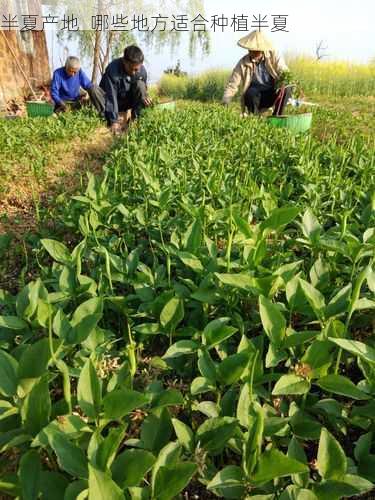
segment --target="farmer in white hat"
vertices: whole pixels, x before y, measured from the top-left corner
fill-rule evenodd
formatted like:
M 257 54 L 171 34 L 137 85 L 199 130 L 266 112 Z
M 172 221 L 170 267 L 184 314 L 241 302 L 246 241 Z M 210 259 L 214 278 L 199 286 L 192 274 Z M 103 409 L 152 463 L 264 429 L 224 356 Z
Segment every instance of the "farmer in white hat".
M 281 57 L 277 55 L 271 43 L 261 31 L 254 31 L 242 38 L 238 41 L 238 45 L 243 48 L 248 50 L 248 54 L 241 58 L 234 69 L 225 88 L 222 103 L 227 105 L 238 91 L 240 87 L 242 94 L 241 100 L 242 110 L 249 113 L 259 114 L 262 109 L 268 108 L 273 106 L 278 97 L 278 93 L 276 89 L 276 83 L 281 74 L 288 69 L 285 63 Z M 283 97 L 274 113 L 281 114 L 289 96 L 284 94 Z

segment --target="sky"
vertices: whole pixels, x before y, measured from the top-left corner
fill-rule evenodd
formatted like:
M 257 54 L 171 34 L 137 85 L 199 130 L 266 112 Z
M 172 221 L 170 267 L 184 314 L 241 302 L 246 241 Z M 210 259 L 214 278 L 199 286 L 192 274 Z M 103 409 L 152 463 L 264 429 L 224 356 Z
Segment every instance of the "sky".
M 247 0 L 205 0 L 205 18 L 209 19 L 216 14 L 230 18 L 236 15 L 248 15 L 251 21 L 253 16 L 266 15 L 270 26 L 264 28 L 264 32 L 281 53 L 304 54 L 314 56 L 316 45 L 322 40 L 326 49 L 327 59 L 337 59 L 363 63 L 375 58 L 375 0 L 361 0 L 357 2 L 346 0 L 265 0 L 258 2 Z M 165 69 L 176 64 L 177 60 L 181 61 L 182 69 L 192 75 L 211 68 L 231 69 L 244 54 L 244 50 L 237 46 L 237 40 L 247 33 L 233 32 L 233 28 L 227 28 L 223 33 L 210 31 L 211 49 L 209 56 L 204 56 L 198 51 L 194 59 L 189 58 L 188 37 L 183 35 L 177 50 L 172 55 L 169 49 L 164 49 L 161 53 L 145 48 L 146 62 L 150 80 L 154 82 L 158 80 Z M 62 47 L 58 45 L 53 32 L 47 32 L 47 39 L 50 50 L 53 54 L 52 69 L 60 66 L 66 55 Z M 288 15 L 286 28 L 289 32 L 271 32 L 274 15 Z M 73 41 L 67 44 L 70 55 L 76 55 L 77 47 Z M 83 68 L 90 72 L 89 64 L 85 63 Z M 160 12 L 161 16 L 172 14 Z

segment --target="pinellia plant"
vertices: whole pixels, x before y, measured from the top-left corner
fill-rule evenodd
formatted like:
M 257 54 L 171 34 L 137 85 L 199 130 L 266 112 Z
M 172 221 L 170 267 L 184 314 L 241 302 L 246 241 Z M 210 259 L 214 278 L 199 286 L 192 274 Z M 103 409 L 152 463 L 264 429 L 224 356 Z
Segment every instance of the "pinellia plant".
M 333 139 L 324 143 L 271 128 L 261 120 L 243 120 L 234 112 L 214 105 L 200 110 L 191 105 L 174 114 L 150 109 L 110 155 L 102 177 L 89 176 L 86 190 L 53 213 L 57 225 L 71 233 L 70 244 L 61 243 L 54 234 L 46 234 L 34 251 L 40 274 L 16 295 L 1 291 L 0 342 L 0 443 L 3 460 L 0 488 L 7 495 L 29 499 L 147 499 L 200 498 L 332 500 L 363 494 L 374 488 L 375 343 L 372 335 L 375 285 L 375 202 L 370 152 L 361 139 L 342 150 Z

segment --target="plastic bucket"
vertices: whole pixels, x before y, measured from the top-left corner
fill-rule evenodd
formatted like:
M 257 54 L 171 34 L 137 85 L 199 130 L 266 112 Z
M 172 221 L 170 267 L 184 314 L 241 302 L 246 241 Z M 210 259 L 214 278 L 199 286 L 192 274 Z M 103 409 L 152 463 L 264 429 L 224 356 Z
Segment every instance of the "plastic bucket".
M 287 128 L 293 132 L 298 133 L 306 132 L 311 128 L 312 118 L 312 113 L 304 113 L 302 114 L 291 115 L 277 116 L 272 116 L 268 117 L 268 122 L 273 126 L 281 128 Z
M 29 117 L 47 116 L 51 116 L 52 115 L 54 110 L 54 106 L 50 103 L 42 101 L 27 101 L 26 104 L 27 113 Z

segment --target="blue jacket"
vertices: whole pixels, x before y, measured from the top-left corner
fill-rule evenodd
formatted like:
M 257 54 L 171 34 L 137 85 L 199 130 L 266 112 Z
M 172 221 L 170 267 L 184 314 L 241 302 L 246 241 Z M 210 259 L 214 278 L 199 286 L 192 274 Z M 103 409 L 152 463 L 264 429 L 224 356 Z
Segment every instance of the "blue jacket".
M 66 72 L 64 67 L 54 70 L 51 86 L 51 96 L 56 105 L 61 104 L 62 101 L 74 101 L 78 99 L 80 95 L 80 88 L 81 86 L 85 91 L 92 87 L 92 83 L 81 68 L 74 76 L 69 76 Z
M 132 84 L 139 80 L 143 80 L 147 86 L 147 73 L 145 67 L 142 65 L 139 72 L 132 76 L 126 74 L 123 63 L 123 58 L 119 58 L 112 61 L 107 67 L 101 79 L 100 86 L 105 92 L 105 117 L 110 125 L 118 120 L 119 106 L 119 101 L 126 99 L 126 95 L 129 91 Z

